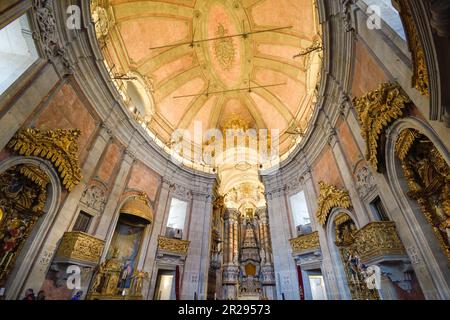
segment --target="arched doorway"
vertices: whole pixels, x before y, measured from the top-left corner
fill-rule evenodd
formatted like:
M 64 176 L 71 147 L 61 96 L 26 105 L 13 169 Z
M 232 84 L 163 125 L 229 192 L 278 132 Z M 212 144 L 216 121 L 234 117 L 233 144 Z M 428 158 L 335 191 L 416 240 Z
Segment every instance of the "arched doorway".
M 445 236 L 446 224 L 448 220 L 448 190 L 448 175 L 450 156 L 446 148 L 434 132 L 425 122 L 417 118 L 409 117 L 397 121 L 392 125 L 387 134 L 386 153 L 386 171 L 387 179 L 400 209 L 399 214 L 393 216 L 414 268 L 421 287 L 426 298 L 431 299 L 447 299 L 450 294 L 449 279 L 450 279 L 448 247 L 448 237 Z

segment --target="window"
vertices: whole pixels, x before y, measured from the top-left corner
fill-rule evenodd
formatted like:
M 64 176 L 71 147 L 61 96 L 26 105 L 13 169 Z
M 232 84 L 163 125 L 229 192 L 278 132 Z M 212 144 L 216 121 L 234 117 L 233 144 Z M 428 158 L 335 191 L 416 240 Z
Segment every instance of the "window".
M 32 34 L 27 15 L 26 14 L 12 22 L 2 29 L 0 31 L 0 94 L 4 93 L 38 58 L 38 56 Z
M 369 12 L 369 8 L 368 9 L 368 13 L 375 12 L 379 13 L 381 19 L 392 29 L 404 40 L 406 40 L 406 37 L 402 22 L 398 11 L 392 4 L 391 0 L 364 0 L 365 3 L 370 7 L 375 9 Z
M 169 214 L 167 225 L 168 228 L 183 230 L 184 228 L 186 214 L 187 208 L 187 202 L 174 198 L 172 198 Z
M 370 206 L 377 219 L 378 219 L 381 221 L 389 221 L 389 219 L 387 215 L 381 200 L 379 197 L 376 197 L 370 204 Z
M 74 231 L 79 231 L 87 233 L 92 219 L 92 216 L 89 214 L 81 210 L 74 225 L 73 230 Z
M 310 230 L 311 226 L 310 216 L 309 215 L 305 195 L 303 191 L 302 191 L 290 197 L 290 201 L 294 224 L 297 228 L 300 233 L 307 233 L 313 231 Z M 302 229 L 303 230 L 299 230 L 299 228 Z

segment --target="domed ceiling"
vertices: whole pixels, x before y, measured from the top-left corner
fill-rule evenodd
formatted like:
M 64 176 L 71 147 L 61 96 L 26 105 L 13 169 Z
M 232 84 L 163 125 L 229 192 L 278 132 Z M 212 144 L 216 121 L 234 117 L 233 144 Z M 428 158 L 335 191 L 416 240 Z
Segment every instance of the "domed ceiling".
M 100 45 L 112 77 L 126 100 L 136 106 L 134 110 L 144 117 L 151 132 L 169 146 L 172 132 L 177 129 L 186 129 L 193 133 L 195 123 L 201 123 L 203 130 L 210 128 L 225 129 L 235 120 L 248 128 L 280 129 L 280 154 L 286 153 L 300 140 L 297 133 L 306 131 L 313 109 L 315 91 L 321 66 L 320 49 L 307 54 L 295 56 L 320 44 L 320 34 L 313 0 L 168 0 L 164 1 L 94 0 L 91 7 Z

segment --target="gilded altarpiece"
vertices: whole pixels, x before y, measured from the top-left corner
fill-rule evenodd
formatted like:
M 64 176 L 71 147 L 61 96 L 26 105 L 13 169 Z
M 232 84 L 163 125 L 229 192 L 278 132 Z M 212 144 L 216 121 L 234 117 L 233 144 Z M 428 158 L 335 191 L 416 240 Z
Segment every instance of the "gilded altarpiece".
M 418 131 L 413 129 L 405 129 L 400 134 L 396 143 L 396 153 L 401 162 L 401 166 L 408 185 L 407 195 L 416 201 L 420 209 L 431 226 L 446 256 L 450 261 L 450 247 L 449 243 L 450 229 L 450 167 L 434 144 L 425 136 Z
M 39 168 L 33 165 L 24 165 L 15 166 L 0 174 L 0 287 L 3 287 L 8 277 L 25 242 L 29 236 L 36 222 L 44 213 L 44 209 L 47 198 L 47 186 L 49 182 L 48 176 Z

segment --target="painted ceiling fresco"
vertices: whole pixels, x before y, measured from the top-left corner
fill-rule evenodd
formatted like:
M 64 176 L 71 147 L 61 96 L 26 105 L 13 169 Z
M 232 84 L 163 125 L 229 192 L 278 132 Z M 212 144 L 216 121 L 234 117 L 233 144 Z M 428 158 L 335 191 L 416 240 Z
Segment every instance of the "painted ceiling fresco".
M 99 40 L 107 63 L 113 75 L 136 75 L 149 93 L 150 98 L 142 103 L 147 106 L 142 111 L 147 117 L 151 131 L 166 144 L 170 142 L 172 132 L 177 128 L 186 129 L 193 132 L 195 121 L 201 122 L 203 130 L 210 128 L 223 129 L 236 118 L 247 127 L 257 129 L 264 128 L 280 130 L 280 149 L 282 153 L 292 148 L 296 137 L 292 132 L 304 131 L 309 123 L 313 108 L 315 91 L 321 66 L 320 53 L 314 53 L 298 57 L 293 57 L 321 39 L 317 18 L 316 10 L 313 0 L 171 0 L 161 1 L 101 0 L 95 2 L 104 9 L 93 14 Z M 128 85 L 128 92 L 143 90 Z

